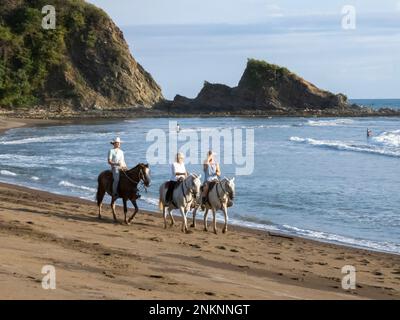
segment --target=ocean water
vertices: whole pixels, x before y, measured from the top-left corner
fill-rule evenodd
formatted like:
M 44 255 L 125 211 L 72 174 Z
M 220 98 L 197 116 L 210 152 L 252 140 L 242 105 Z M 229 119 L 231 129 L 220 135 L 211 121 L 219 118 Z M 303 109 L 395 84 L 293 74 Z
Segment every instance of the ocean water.
M 353 103 L 363 106 L 365 106 L 370 107 L 374 109 L 385 108 L 400 109 L 400 99 L 350 99 L 350 102 Z
M 400 118 L 375 117 L 371 118 L 271 118 L 191 118 L 179 119 L 183 134 L 194 134 L 213 129 L 254 129 L 254 172 L 247 176 L 236 176 L 236 197 L 234 206 L 229 211 L 230 223 L 302 236 L 315 239 L 384 251 L 400 253 Z M 0 181 L 12 183 L 63 194 L 94 200 L 98 173 L 108 168 L 106 160 L 110 140 L 116 135 L 121 135 L 127 164 L 131 167 L 140 162 L 146 162 L 146 152 L 152 142 L 146 142 L 146 134 L 153 128 L 168 130 L 169 121 L 174 119 L 160 118 L 102 122 L 89 124 L 11 129 L 0 137 Z M 152 165 L 152 186 L 139 202 L 141 208 L 157 210 L 157 194 L 159 185 L 170 177 L 169 165 Z M 236 166 L 222 164 L 223 176 L 233 177 L 235 173 Z M 200 165 L 192 164 L 187 166 L 190 172 L 202 173 Z M 366 134 L 367 127 L 373 131 L 373 137 L 367 139 Z M 93 214 L 97 211 L 94 203 Z

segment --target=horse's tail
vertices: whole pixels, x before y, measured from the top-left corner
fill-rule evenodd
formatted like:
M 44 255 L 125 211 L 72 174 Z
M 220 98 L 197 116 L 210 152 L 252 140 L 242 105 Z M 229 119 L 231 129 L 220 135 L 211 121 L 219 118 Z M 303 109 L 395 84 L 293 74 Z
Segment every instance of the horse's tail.
M 163 186 L 161 186 L 159 192 L 159 210 L 162 212 L 164 209 L 164 205 L 162 199 L 162 192 Z

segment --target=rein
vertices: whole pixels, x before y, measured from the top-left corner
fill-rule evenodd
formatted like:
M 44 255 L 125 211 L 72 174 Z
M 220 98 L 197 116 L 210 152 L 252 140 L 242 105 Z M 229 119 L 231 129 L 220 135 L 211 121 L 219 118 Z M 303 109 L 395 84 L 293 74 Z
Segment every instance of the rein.
M 187 187 L 186 183 L 186 179 L 185 181 L 184 179 L 181 185 L 182 192 L 186 203 L 187 204 L 190 202 L 187 199 L 187 197 L 185 193 L 184 186 L 189 190 L 191 195 L 195 198 L 194 193 L 194 191 L 193 191 Z
M 232 199 L 231 194 L 230 196 L 230 192 L 227 192 L 224 188 L 222 184 L 222 182 L 218 182 L 215 187 L 216 187 L 216 190 L 218 198 L 222 204 L 222 198 L 224 196 L 227 194 L 228 194 L 229 198 Z M 221 198 L 221 196 L 218 190 L 218 187 L 219 185 L 223 192 L 223 195 Z
M 139 174 L 139 181 L 136 181 L 130 178 L 126 173 L 127 172 L 122 170 L 123 173 L 128 180 L 129 181 L 133 184 L 137 186 L 138 190 L 139 190 L 141 186 L 139 184 L 141 181 L 144 185 L 143 178 L 143 174 L 142 169 L 140 169 Z M 145 186 L 144 188 L 146 191 L 147 193 L 147 189 Z

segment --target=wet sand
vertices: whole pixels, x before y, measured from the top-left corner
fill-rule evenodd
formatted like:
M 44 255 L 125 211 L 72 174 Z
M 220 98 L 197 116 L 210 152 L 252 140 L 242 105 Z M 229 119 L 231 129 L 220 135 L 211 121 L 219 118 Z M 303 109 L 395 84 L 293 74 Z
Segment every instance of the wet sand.
M 231 226 L 227 234 L 204 232 L 202 222 L 187 235 L 180 232 L 181 219 L 176 217 L 177 224 L 164 230 L 160 213 L 140 211 L 131 226 L 113 222 L 109 206 L 104 207 L 102 220 L 97 219 L 97 208 L 94 202 L 58 195 L 6 184 L 0 184 L 0 299 L 372 299 L 400 299 L 400 256 L 341 246 Z M 340 270 L 347 264 L 356 267 L 357 288 L 346 292 L 341 285 L 343 275 Z M 44 265 L 53 265 L 56 269 L 56 290 L 43 290 L 41 283 L 42 277 L 41 270 Z M 11 122 L 0 120 L 0 130 L 10 128 Z M 123 215 L 122 209 L 118 208 L 120 222 Z M 25 125 L 20 121 L 14 121 L 14 125 Z
M 201 223 L 188 234 L 181 233 L 179 217 L 176 225 L 164 230 L 161 217 L 158 213 L 140 212 L 132 225 L 128 226 L 112 221 L 110 208 L 105 208 L 103 220 L 97 220 L 97 208 L 93 202 L 0 183 L 0 298 L 5 299 L 232 299 L 346 299 L 383 298 L 400 299 L 400 256 L 345 247 L 297 238 L 271 234 L 249 229 L 231 227 L 227 234 L 204 232 Z M 341 268 L 345 265 L 353 265 L 357 271 L 357 286 L 356 290 L 344 291 L 341 286 Z M 41 286 L 41 268 L 45 265 L 53 265 L 56 269 L 56 290 L 44 290 Z M 124 215 L 118 207 L 119 219 Z

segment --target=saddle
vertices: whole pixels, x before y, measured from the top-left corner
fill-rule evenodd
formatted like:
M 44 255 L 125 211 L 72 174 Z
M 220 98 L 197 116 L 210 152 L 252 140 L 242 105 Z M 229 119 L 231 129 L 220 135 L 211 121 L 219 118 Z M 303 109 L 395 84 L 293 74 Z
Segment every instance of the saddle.
M 174 181 L 172 180 L 165 183 L 165 187 L 167 188 L 166 198 L 166 202 L 168 203 L 172 203 L 176 208 L 177 206 L 173 201 L 173 191 L 178 188 L 181 184 L 183 182 L 179 181 Z
M 221 182 L 219 181 L 213 180 L 215 181 L 205 182 L 207 183 L 209 187 L 208 186 L 208 191 L 205 197 L 207 199 L 205 199 L 208 205 L 210 205 L 209 200 L 209 194 L 212 189 L 219 183 Z M 229 196 L 228 198 L 227 207 L 231 207 L 233 206 L 233 202 L 231 198 Z
M 119 170 L 120 174 L 120 177 L 117 189 L 118 194 L 120 195 L 121 193 L 120 187 L 122 178 L 123 179 L 124 179 L 128 178 L 124 176 L 126 175 L 125 172 L 127 170 L 121 169 Z M 109 186 L 110 190 L 110 194 L 112 194 L 112 186 L 114 179 L 112 175 L 112 171 L 110 170 L 108 170 L 109 174 L 111 178 L 111 185 Z M 136 199 L 140 199 L 141 197 L 141 193 L 140 195 L 139 190 L 136 186 L 136 188 L 132 190 L 135 192 Z

